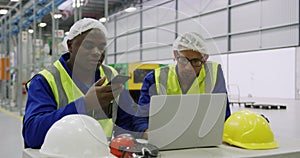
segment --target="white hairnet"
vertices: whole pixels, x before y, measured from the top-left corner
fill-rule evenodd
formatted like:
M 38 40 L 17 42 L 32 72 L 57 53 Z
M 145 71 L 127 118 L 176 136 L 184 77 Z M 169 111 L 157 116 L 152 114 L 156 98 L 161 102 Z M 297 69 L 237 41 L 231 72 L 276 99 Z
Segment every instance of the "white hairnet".
M 61 44 L 62 45 L 64 50 L 62 51 L 64 52 L 68 51 L 68 47 L 67 42 L 68 38 L 67 40 L 67 36 L 65 36 Z
M 173 44 L 173 49 L 179 51 L 187 50 L 191 50 L 196 51 L 203 54 L 208 54 L 208 52 L 206 46 L 205 40 L 202 36 L 195 32 L 187 32 L 177 37 Z
M 69 40 L 71 40 L 75 38 L 75 37 L 88 30 L 96 28 L 101 30 L 104 34 L 106 38 L 107 36 L 107 30 L 103 24 L 97 20 L 96 19 L 88 18 L 84 18 L 74 23 L 72 27 L 70 29 L 66 39 Z

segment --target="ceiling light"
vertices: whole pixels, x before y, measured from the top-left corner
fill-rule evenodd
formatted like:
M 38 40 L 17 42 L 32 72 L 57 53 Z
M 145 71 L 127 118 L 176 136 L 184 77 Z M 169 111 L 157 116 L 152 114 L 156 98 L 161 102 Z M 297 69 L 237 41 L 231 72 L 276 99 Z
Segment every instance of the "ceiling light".
M 6 9 L 0 9 L 0 14 L 3 15 L 7 14 L 8 12 L 8 10 Z
M 28 32 L 32 34 L 34 31 L 33 29 L 28 29 Z
M 20 0 L 9 0 L 12 2 L 18 2 Z
M 137 10 L 137 8 L 135 7 L 130 7 L 124 10 L 126 12 L 133 12 Z
M 103 17 L 99 19 L 100 22 L 105 23 L 107 20 L 107 18 Z
M 48 24 L 42 22 L 41 24 L 40 22 L 38 26 L 40 27 L 44 27 Z
M 54 19 L 60 19 L 62 16 L 62 14 L 54 14 L 53 17 L 54 15 Z

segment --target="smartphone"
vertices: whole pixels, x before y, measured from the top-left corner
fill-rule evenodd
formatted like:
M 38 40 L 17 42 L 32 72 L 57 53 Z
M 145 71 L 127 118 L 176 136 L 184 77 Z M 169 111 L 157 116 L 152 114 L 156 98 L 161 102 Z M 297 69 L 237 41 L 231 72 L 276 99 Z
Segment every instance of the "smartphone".
M 130 76 L 120 75 L 118 75 L 114 77 L 107 85 L 110 85 L 111 83 L 116 84 L 125 84 L 126 81 L 130 79 Z

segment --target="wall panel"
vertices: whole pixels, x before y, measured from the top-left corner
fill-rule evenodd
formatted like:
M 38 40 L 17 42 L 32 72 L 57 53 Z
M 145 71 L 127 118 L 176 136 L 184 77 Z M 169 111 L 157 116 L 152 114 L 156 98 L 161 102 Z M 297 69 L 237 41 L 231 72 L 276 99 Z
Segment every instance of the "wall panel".
M 295 86 L 295 74 L 293 74 L 296 58 L 292 48 L 287 49 L 273 50 L 283 47 L 294 47 L 299 46 L 299 0 L 179 0 L 175 1 L 163 0 L 151 0 L 144 3 L 142 12 L 138 11 L 132 14 L 123 13 L 117 16 L 116 21 L 117 29 L 109 31 L 109 35 L 111 39 L 116 38 L 116 45 L 117 49 L 114 53 L 114 43 L 108 46 L 108 53 L 107 62 L 114 62 L 114 56 L 118 57 L 116 62 L 128 63 L 133 62 L 164 62 L 168 63 L 172 62 L 172 44 L 176 36 L 189 31 L 198 32 L 207 39 L 207 46 L 211 55 L 209 59 L 214 60 L 221 63 L 226 81 L 230 84 L 234 84 L 239 85 L 243 96 L 294 98 L 296 89 Z M 178 2 L 178 19 L 176 19 L 176 14 L 175 10 L 176 2 Z M 108 23 L 108 29 L 113 29 L 113 20 Z M 117 37 L 112 37 L 115 31 L 117 33 Z M 214 56 L 214 54 L 227 53 L 222 55 Z M 271 49 L 267 51 L 258 51 L 263 49 Z M 283 83 L 289 83 L 284 88 Z M 142 21 L 140 24 L 140 16 L 142 16 Z M 156 5 L 160 5 L 154 8 L 150 8 Z M 285 75 L 287 78 L 280 78 Z M 277 90 L 275 88 L 278 83 Z
M 116 23 L 117 23 L 116 26 L 117 24 L 116 32 L 117 36 L 124 34 L 127 32 L 127 18 L 121 18 L 123 19 L 118 19 Z
M 260 47 L 260 33 L 258 32 L 253 32 L 255 33 L 251 33 L 235 35 L 231 36 L 231 51 L 235 52 L 236 51 L 254 50 L 259 49 Z
M 212 36 L 223 35 L 227 34 L 228 28 L 228 21 L 227 14 L 226 10 L 224 11 L 217 12 L 213 14 L 209 14 L 202 16 L 199 19 L 199 23 L 202 30 L 203 28 L 203 36 L 207 36 L 207 38 L 211 38 Z
M 131 52 L 127 53 L 127 62 L 129 63 L 136 62 L 140 62 L 140 57 L 139 59 L 140 52 L 138 51 L 134 51 L 136 52 Z M 121 61 L 123 64 L 122 60 Z
M 201 6 L 200 13 L 207 12 L 222 8 L 226 7 L 228 2 L 227 0 L 202 0 L 197 2 L 201 5 L 199 6 Z
M 254 2 L 256 3 L 251 3 L 247 5 L 238 6 L 231 9 L 231 32 L 233 33 L 238 32 L 251 30 L 260 28 L 260 3 L 258 2 Z
M 234 84 L 238 85 L 242 96 L 263 97 L 290 98 L 294 98 L 295 94 L 294 88 L 295 86 L 295 48 L 289 48 L 287 49 L 280 49 L 261 52 L 262 51 L 247 53 L 233 54 L 229 56 L 229 80 L 228 84 Z
M 127 18 L 127 32 L 129 32 L 136 31 L 140 29 L 140 14 L 134 14 L 128 17 Z
M 120 37 L 116 39 L 117 41 L 117 52 L 120 52 L 127 51 L 128 46 L 127 45 L 127 37 L 125 36 L 121 36 L 123 37 Z
M 105 25 L 108 31 L 108 38 L 113 38 L 114 36 L 115 31 L 114 26 L 115 23 L 113 17 L 112 19 L 111 17 L 110 22 L 106 23 L 106 25 Z
M 142 32 L 143 38 L 143 48 L 156 47 L 157 45 L 157 30 L 155 29 L 149 29 L 151 30 L 146 30 Z
M 172 22 L 174 21 L 176 12 L 175 7 L 175 1 L 172 1 L 172 2 L 162 5 L 158 7 L 157 8 L 157 25 L 166 24 L 164 23 Z
M 174 58 L 173 51 L 172 47 L 170 46 L 166 47 L 160 48 L 158 50 L 158 58 L 159 60 L 168 59 L 172 59 Z
M 164 26 L 157 28 L 157 38 L 158 46 L 160 45 L 164 45 L 168 44 L 173 43 L 174 39 L 175 41 L 175 36 L 176 32 L 174 31 L 175 29 L 175 25 L 173 24 L 165 26 Z
M 268 27 L 276 25 L 286 24 L 294 22 L 298 22 L 299 18 L 299 0 L 265 0 L 263 1 L 262 2 L 262 11 L 261 15 L 262 19 L 262 27 Z
M 114 58 L 114 56 L 106 56 L 105 60 L 106 58 L 106 63 L 109 64 L 114 64 L 115 63 Z
M 252 0 L 230 0 L 231 2 L 231 4 L 236 5 L 234 4 L 246 3 L 244 2 L 254 1 Z
M 182 21 L 178 22 L 178 33 L 181 34 L 183 33 L 192 31 L 193 32 L 200 32 L 201 28 L 203 27 L 198 18 L 192 18 L 194 19 L 185 20 L 187 21 Z
M 144 61 L 148 61 L 157 60 L 158 58 L 158 50 L 156 49 L 146 49 L 148 50 L 143 50 L 142 56 L 142 60 Z
M 291 26 L 289 27 L 285 27 L 281 28 L 262 31 L 262 48 L 268 48 L 281 47 L 285 47 L 291 45 L 297 45 L 298 43 L 299 35 L 298 28 L 299 30 L 298 26 Z
M 158 13 L 158 8 L 155 8 L 147 9 L 147 7 L 144 8 L 148 10 L 142 12 L 143 24 L 143 29 L 145 29 L 151 27 L 156 26 L 156 25 L 158 22 L 157 11 Z
M 115 53 L 114 46 L 115 46 L 114 39 L 108 39 L 107 44 L 106 53 L 109 54 L 114 54 Z
M 131 34 L 127 36 L 127 42 L 126 40 L 127 44 L 127 50 L 135 50 L 140 48 L 140 34 L 139 32 L 137 33 Z
M 199 0 L 179 0 L 178 3 L 178 18 L 181 19 L 188 17 L 194 16 L 198 14 L 201 10 L 201 3 L 199 3 Z
M 219 54 L 225 52 L 227 52 L 227 38 L 225 37 L 221 38 L 219 38 L 207 40 L 207 47 L 209 54 Z

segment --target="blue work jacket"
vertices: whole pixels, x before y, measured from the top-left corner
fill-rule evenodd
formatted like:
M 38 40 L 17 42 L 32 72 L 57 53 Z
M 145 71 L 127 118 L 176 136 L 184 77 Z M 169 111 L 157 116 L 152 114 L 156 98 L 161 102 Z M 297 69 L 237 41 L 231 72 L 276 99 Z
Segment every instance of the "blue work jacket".
M 25 144 L 25 147 L 35 148 L 37 149 L 41 147 L 43 143 L 48 130 L 54 123 L 63 117 L 70 114 L 86 114 L 83 96 L 61 108 L 57 108 L 57 104 L 51 89 L 46 79 L 42 75 L 38 74 L 32 78 L 28 91 L 28 96 L 26 105 L 25 114 L 23 120 L 23 125 L 22 132 Z M 132 129 L 132 121 L 134 113 L 133 106 L 134 101 L 131 99 L 130 95 L 126 89 L 120 94 L 119 101 L 119 105 L 115 124 L 119 127 L 114 132 L 114 136 L 122 133 L 128 133 L 128 131 Z M 61 56 L 59 61 L 72 79 L 72 74 L 71 70 L 67 66 L 66 61 L 70 58 L 70 54 L 66 53 Z M 82 92 L 86 94 L 89 88 L 84 84 L 73 78 L 73 80 Z M 101 78 L 99 69 L 95 74 L 95 82 Z

